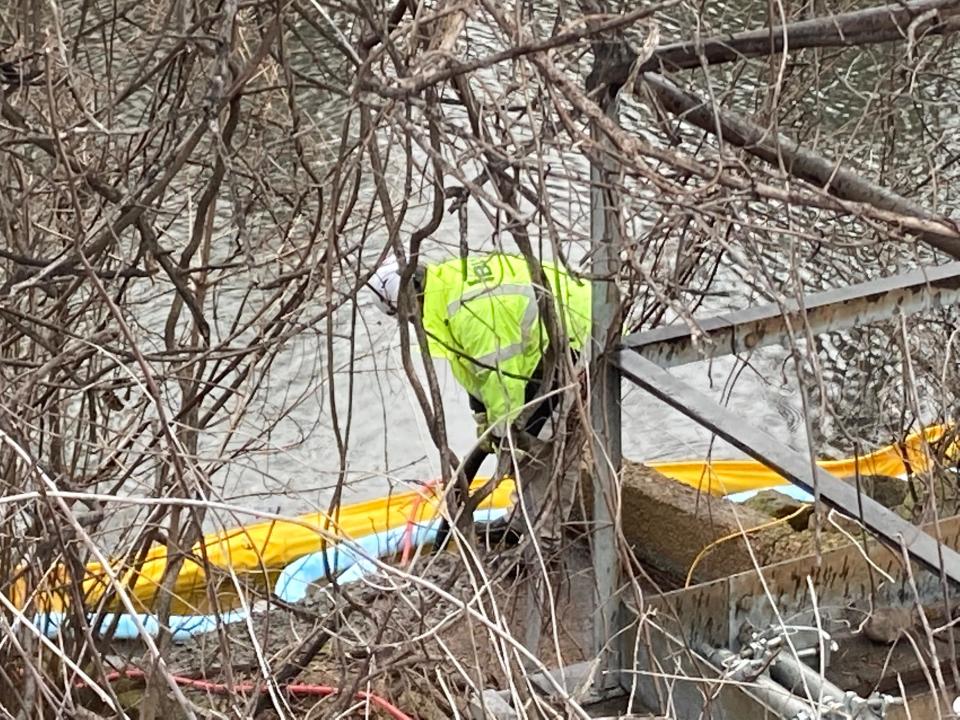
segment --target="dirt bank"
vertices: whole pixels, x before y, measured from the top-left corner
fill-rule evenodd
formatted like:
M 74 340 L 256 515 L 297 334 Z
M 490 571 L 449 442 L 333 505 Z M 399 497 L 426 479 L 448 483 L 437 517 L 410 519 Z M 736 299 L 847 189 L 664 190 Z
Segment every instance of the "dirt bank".
M 348 586 L 316 588 L 303 603 L 290 607 L 268 597 L 250 597 L 261 606 L 247 623 L 238 623 L 175 647 L 168 663 L 174 672 L 227 684 L 243 680 L 260 683 L 266 675 L 281 683 L 310 683 L 352 689 L 349 693 L 323 699 L 283 699 L 297 705 L 296 716 L 326 717 L 347 711 L 357 690 L 379 694 L 414 716 L 426 720 L 468 713 L 468 700 L 485 689 L 527 691 L 513 680 L 532 669 L 515 644 L 525 642 L 548 668 L 567 665 L 587 659 L 595 601 L 593 577 L 586 540 L 570 538 L 563 548 L 521 560 L 522 552 L 518 547 L 485 547 L 479 549 L 479 565 L 472 571 L 454 551 L 423 555 L 401 573 L 380 573 Z M 710 579 L 814 552 L 817 546 L 808 520 L 792 501 L 769 496 L 751 507 L 704 495 L 643 466 L 627 462 L 623 474 L 623 533 L 635 556 L 639 589 L 646 594 L 681 586 L 693 565 L 693 581 Z M 110 647 L 117 665 L 143 666 L 144 648 L 135 642 Z M 849 542 L 833 525 L 825 523 L 819 546 L 824 550 Z M 272 712 L 273 702 L 254 693 L 247 702 L 250 711 Z M 133 687 L 125 696 L 134 710 L 143 694 Z M 538 614 L 532 592 L 540 591 L 540 607 L 554 606 L 555 611 Z M 203 693 L 195 702 L 216 707 L 219 702 Z M 536 582 L 545 566 L 548 583 Z
M 246 623 L 237 623 L 174 647 L 168 664 L 172 672 L 221 682 L 260 679 L 266 666 L 279 681 L 331 685 L 378 693 L 420 720 L 438 720 L 467 712 L 468 699 L 479 689 L 509 689 L 508 675 L 521 672 L 522 659 L 506 638 L 531 639 L 537 616 L 529 614 L 527 593 L 534 573 L 521 571 L 516 548 L 493 551 L 483 560 L 482 575 L 473 576 L 453 551 L 425 557 L 409 569 L 418 579 L 378 574 L 346 587 L 318 589 L 295 608 L 262 598 L 267 604 Z M 583 660 L 590 639 L 593 584 L 587 548 L 577 544 L 566 547 L 561 555 L 543 557 L 549 569 L 549 591 L 556 600 L 556 612 L 544 614 L 536 653 L 550 668 Z M 329 717 L 350 707 L 347 697 L 299 700 L 296 716 Z M 145 649 L 138 643 L 116 643 L 108 650 L 119 665 L 141 665 Z M 134 690 L 125 695 L 134 711 L 142 694 Z M 251 713 L 257 706 L 257 698 L 250 698 Z M 203 693 L 203 705 L 212 701 Z

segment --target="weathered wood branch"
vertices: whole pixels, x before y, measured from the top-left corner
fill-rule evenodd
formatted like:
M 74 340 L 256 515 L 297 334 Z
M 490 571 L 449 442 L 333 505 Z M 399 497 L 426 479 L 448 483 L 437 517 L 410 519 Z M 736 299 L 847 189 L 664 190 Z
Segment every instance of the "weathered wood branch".
M 732 111 L 721 109 L 683 90 L 663 76 L 653 73 L 645 73 L 643 79 L 665 109 L 707 132 L 714 134 L 720 133 L 724 142 L 738 147 L 778 167 L 782 167 L 793 176 L 818 186 L 841 199 L 866 204 L 880 209 L 946 226 L 957 227 L 957 223 L 929 211 L 919 204 L 867 179 L 842 162 L 829 159 L 785 136 L 761 127 Z M 960 259 L 960 242 L 954 233 L 946 235 L 924 227 L 908 230 L 924 241 L 956 259 Z
M 359 82 L 361 88 L 394 98 L 401 99 L 413 96 L 434 85 L 474 71 L 518 58 L 572 44 L 582 40 L 613 33 L 654 15 L 677 4 L 677 0 L 665 0 L 654 5 L 641 7 L 629 12 L 608 17 L 601 21 L 556 34 L 541 40 L 531 40 L 482 57 L 464 61 L 448 57 L 439 69 L 435 68 L 428 72 L 422 72 L 398 80 L 398 87 L 391 87 L 363 78 Z M 635 56 L 625 44 L 625 61 L 629 66 Z
M 777 26 L 662 45 L 657 48 L 651 57 L 640 65 L 639 72 L 680 70 L 737 61 L 747 58 L 765 56 L 815 47 L 847 47 L 897 41 L 911 42 L 924 36 L 948 34 L 960 30 L 960 0 L 917 0 L 854 11 Z M 613 86 L 622 85 L 629 77 L 634 61 L 629 60 L 612 69 L 605 80 Z
M 960 228 L 957 223 L 925 213 L 926 217 L 909 214 L 802 188 L 782 188 L 713 166 L 686 155 L 646 142 L 635 134 L 626 131 L 604 113 L 601 108 L 562 71 L 551 60 L 548 53 L 533 53 L 530 59 L 558 92 L 564 96 L 584 119 L 595 124 L 611 140 L 625 169 L 650 182 L 652 186 L 671 192 L 676 190 L 663 173 L 649 164 L 648 159 L 656 160 L 682 172 L 697 176 L 750 197 L 850 214 L 892 225 L 920 237 L 930 235 L 946 246 L 950 240 L 960 249 Z M 528 34 L 491 0 L 479 0 L 504 32 L 522 42 L 529 42 Z M 601 156 L 611 151 L 592 138 L 585 137 L 580 140 L 583 151 Z

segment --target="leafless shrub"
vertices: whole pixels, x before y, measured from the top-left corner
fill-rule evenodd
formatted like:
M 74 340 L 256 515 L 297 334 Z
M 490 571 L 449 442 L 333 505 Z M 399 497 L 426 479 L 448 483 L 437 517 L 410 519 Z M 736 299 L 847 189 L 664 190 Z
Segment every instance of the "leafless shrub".
M 133 608 L 125 583 L 114 582 L 89 616 L 78 580 L 87 564 L 111 555 L 136 568 L 153 545 L 165 546 L 170 558 L 154 610 L 162 626 L 181 603 L 171 589 L 190 548 L 209 529 L 245 522 L 235 476 L 267 456 L 282 459 L 294 446 L 314 443 L 321 427 L 334 464 L 320 496 L 330 510 L 343 503 L 359 428 L 373 417 L 356 395 L 360 368 L 389 362 L 360 341 L 372 320 L 362 288 L 384 253 L 395 252 L 409 281 L 415 263 L 504 248 L 532 259 L 559 258 L 584 279 L 603 282 L 590 267 L 590 165 L 610 167 L 604 181 L 619 239 L 624 324 L 633 331 L 761 300 L 774 302 L 960 251 L 960 233 L 945 211 L 956 201 L 956 14 L 946 10 L 911 23 L 902 42 L 839 48 L 827 16 L 817 42 L 785 54 L 743 49 L 741 59 L 700 56 L 676 44 L 749 27 L 792 22 L 820 12 L 812 6 L 651 5 L 505 6 L 495 3 L 241 2 L 44 3 L 23 1 L 0 26 L 0 389 L 0 563 L 5 601 L 0 621 L 0 704 L 11 717 L 122 712 L 97 612 Z M 545 617 L 551 658 L 532 656 L 501 616 L 505 597 L 484 584 L 511 585 L 475 543 L 458 570 L 439 573 L 428 558 L 387 574 L 378 592 L 334 587 L 335 605 L 309 609 L 310 631 L 288 639 L 295 656 L 270 656 L 250 625 L 251 669 L 231 666 L 237 639 L 222 627 L 216 637 L 227 684 L 239 673 L 267 683 L 293 680 L 321 651 L 333 653 L 328 667 L 340 713 L 367 687 L 423 692 L 449 713 L 486 682 L 481 657 L 497 665 L 497 684 L 529 701 L 526 671 L 565 660 L 556 617 Z M 791 369 L 829 430 L 809 441 L 837 448 L 898 436 L 924 422 L 952 419 L 957 385 L 955 319 L 950 313 L 839 338 L 839 345 L 875 348 L 856 357 L 862 373 L 810 342 L 790 348 Z M 426 356 L 421 373 L 412 344 L 427 347 L 422 323 L 399 324 L 399 356 L 454 500 L 466 501 L 437 367 Z M 142 718 L 152 718 L 173 701 L 189 716 L 201 701 L 172 681 L 170 632 L 145 642 Z M 67 628 L 52 641 L 29 629 L 52 587 L 63 593 L 69 607 Z M 591 432 L 573 366 L 552 368 L 576 400 L 565 407 L 573 444 Z M 254 603 L 260 592 L 209 566 L 208 608 L 219 607 L 218 585 Z M 258 701 L 230 694 L 232 711 L 296 713 L 274 687 Z M 559 593 L 549 549 L 534 547 L 523 559 L 545 584 L 539 599 Z M 272 479 L 262 462 L 246 479 L 279 496 L 291 478 Z M 452 649 L 440 630 L 458 622 L 471 627 L 473 645 Z M 284 368 L 305 354 L 316 366 L 307 383 L 293 383 Z M 851 174 L 834 183 L 791 139 Z M 619 122 L 602 112 L 611 79 L 621 98 Z M 286 511 L 317 503 L 317 493 L 294 487 Z M 864 396 L 879 399 L 863 423 L 850 418 Z M 628 591 L 641 602 L 649 581 L 629 576 Z M 544 303 L 550 339 L 559 343 L 563 330 Z M 752 117 L 741 138 L 730 110 Z M 552 706 L 582 713 L 573 700 L 559 698 Z M 888 372 L 878 389 L 876 365 Z

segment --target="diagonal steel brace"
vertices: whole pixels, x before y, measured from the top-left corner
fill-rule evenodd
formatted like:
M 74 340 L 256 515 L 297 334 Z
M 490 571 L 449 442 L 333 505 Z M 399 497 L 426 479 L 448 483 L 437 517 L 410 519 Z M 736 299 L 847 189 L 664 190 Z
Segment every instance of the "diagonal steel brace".
M 628 379 L 768 467 L 777 471 L 792 483 L 812 494 L 816 494 L 830 506 L 861 522 L 886 544 L 894 548 L 905 547 L 911 557 L 938 573 L 942 570 L 951 581 L 960 584 L 960 554 L 945 546 L 916 526 L 906 521 L 868 496 L 859 497 L 854 487 L 810 462 L 809 457 L 790 449 L 763 431 L 750 426 L 743 418 L 691 387 L 651 361 L 630 350 L 621 350 L 614 354 L 612 361 Z

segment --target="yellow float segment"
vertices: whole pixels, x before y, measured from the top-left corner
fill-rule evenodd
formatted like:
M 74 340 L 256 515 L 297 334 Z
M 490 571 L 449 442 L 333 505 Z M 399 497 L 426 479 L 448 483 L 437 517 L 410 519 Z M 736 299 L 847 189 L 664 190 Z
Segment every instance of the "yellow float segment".
M 194 545 L 183 562 L 173 588 L 172 614 L 192 614 L 209 607 L 207 592 L 208 580 L 204 565 L 215 570 L 213 581 L 225 587 L 224 600 L 229 607 L 237 592 L 230 572 L 264 590 L 290 562 L 347 538 L 356 539 L 412 524 L 422 524 L 436 517 L 439 504 L 437 494 L 429 487 L 419 491 L 400 493 L 343 507 L 331 519 L 326 513 L 315 512 L 287 520 L 271 520 L 206 535 L 201 542 Z M 139 568 L 119 560 L 111 562 L 111 567 L 121 586 L 126 588 L 138 611 L 147 612 L 155 603 L 166 566 L 167 548 L 163 545 L 154 545 Z M 86 576 L 82 584 L 85 607 L 94 609 L 112 583 L 103 565 L 91 562 L 86 567 Z M 62 610 L 70 601 L 65 589 L 66 570 L 61 567 L 54 574 L 60 580 L 47 582 L 50 590 L 36 596 L 34 611 Z M 513 480 L 505 480 L 479 505 L 479 509 L 504 509 L 513 505 Z M 110 612 L 124 609 L 115 596 L 106 605 Z M 23 583 L 14 595 L 23 602 Z M 479 478 L 472 486 L 475 490 L 486 482 Z
M 651 462 L 645 464 L 672 479 L 710 494 L 721 496 L 784 484 L 784 478 L 775 471 L 754 460 L 678 461 Z M 817 461 L 820 467 L 839 477 L 856 477 L 859 468 L 860 475 L 881 475 L 899 477 L 908 474 L 907 463 L 911 472 L 921 472 L 930 466 L 929 444 L 942 439 L 949 426 L 939 425 L 929 427 L 909 435 L 902 444 L 888 446 L 858 458 Z
M 320 511 L 287 520 L 271 520 L 206 535 L 186 556 L 173 588 L 172 614 L 206 612 L 208 608 L 208 578 L 203 565 L 215 570 L 213 583 L 226 589 L 220 594 L 226 606 L 233 606 L 237 592 L 231 573 L 242 581 L 266 590 L 287 564 L 345 538 L 356 539 L 409 524 L 421 524 L 436 517 L 439 504 L 435 491 L 428 487 L 418 491 L 400 493 L 343 507 L 332 519 Z M 699 460 L 646 463 L 666 476 L 717 496 L 783 484 L 783 477 L 754 460 Z M 906 461 L 914 473 L 929 467 L 928 444 L 942 439 L 948 426 L 933 426 L 909 436 L 902 445 L 892 445 L 858 458 L 818 462 L 821 467 L 840 477 L 863 475 L 901 476 L 907 473 Z M 121 586 L 126 588 L 139 612 L 148 612 L 154 605 L 166 565 L 167 547 L 154 544 L 139 568 L 129 562 L 114 560 L 110 565 Z M 67 604 L 66 569 L 60 566 L 48 578 L 45 591 L 34 595 L 33 611 L 63 610 Z M 85 608 L 95 608 L 112 583 L 104 567 L 98 563 L 87 564 L 83 588 Z M 512 480 L 506 479 L 478 506 L 482 509 L 507 509 L 513 504 L 515 487 Z M 12 594 L 19 606 L 24 607 L 25 586 L 20 581 Z M 107 611 L 123 609 L 114 595 L 107 603 Z M 486 481 L 483 477 L 472 484 L 472 490 L 481 487 Z

